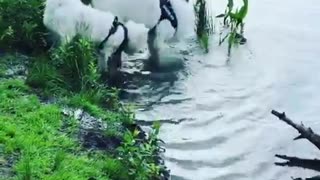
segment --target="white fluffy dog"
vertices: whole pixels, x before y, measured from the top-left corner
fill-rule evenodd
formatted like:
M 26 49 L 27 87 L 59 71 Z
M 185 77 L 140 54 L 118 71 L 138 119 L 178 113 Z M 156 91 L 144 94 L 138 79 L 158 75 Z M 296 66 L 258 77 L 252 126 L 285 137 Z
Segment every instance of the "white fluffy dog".
M 122 21 L 132 20 L 138 23 L 142 23 L 146 25 L 150 29 L 154 28 L 157 26 L 164 26 L 160 29 L 166 29 L 166 32 L 161 31 L 160 34 L 166 34 L 164 38 L 167 39 L 167 37 L 171 38 L 172 37 L 177 37 L 177 39 L 181 39 L 194 33 L 194 13 L 192 3 L 187 0 L 90 0 L 93 7 L 104 11 L 108 11 L 118 16 Z M 169 35 L 167 34 L 171 34 L 171 37 Z
M 159 51 L 164 48 L 165 43 L 163 42 L 170 40 L 180 40 L 184 38 L 194 34 L 194 20 L 195 18 L 192 4 L 187 0 L 89 0 L 92 7 L 101 10 L 108 12 L 111 12 L 116 15 L 124 22 L 131 20 L 146 25 L 150 30 L 148 34 L 148 46 L 151 53 L 150 59 L 150 64 L 153 69 L 159 67 L 160 61 L 160 55 Z
M 109 12 L 101 11 L 85 5 L 79 0 L 46 0 L 46 3 L 43 21 L 45 26 L 50 30 L 59 35 L 59 37 L 62 43 L 68 42 L 77 35 L 91 39 L 92 41 L 100 44 L 99 48 L 104 58 L 98 63 L 102 71 L 113 71 L 121 66 L 121 52 L 131 53 L 147 49 L 148 29 L 142 24 L 138 24 L 132 21 L 128 21 L 124 25 L 118 21 L 116 16 Z M 114 67 L 107 67 L 111 65 Z

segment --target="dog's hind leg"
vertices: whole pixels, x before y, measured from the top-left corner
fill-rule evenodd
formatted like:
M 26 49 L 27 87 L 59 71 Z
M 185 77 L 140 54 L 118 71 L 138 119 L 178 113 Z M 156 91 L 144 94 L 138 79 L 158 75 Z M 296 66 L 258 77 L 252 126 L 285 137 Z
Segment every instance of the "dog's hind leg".
M 109 59 L 107 63 L 108 63 L 108 84 L 111 86 L 119 86 L 117 85 L 121 84 L 120 73 L 121 63 L 122 57 L 122 53 L 120 52 L 121 53 L 116 53 L 112 54 L 112 55 Z
M 121 53 L 114 53 L 116 49 L 110 46 L 105 46 L 100 53 L 98 65 L 99 67 L 99 69 L 102 75 L 102 78 L 109 81 L 110 82 L 115 81 L 116 78 L 118 74 L 119 68 L 120 68 L 119 65 L 121 66 Z
M 157 40 L 157 26 L 155 26 L 155 27 L 149 30 L 148 35 L 148 42 L 147 40 L 149 51 L 150 51 L 149 64 L 149 68 L 151 68 L 153 70 L 157 70 L 159 66 L 160 62 L 159 56 L 159 52 Z

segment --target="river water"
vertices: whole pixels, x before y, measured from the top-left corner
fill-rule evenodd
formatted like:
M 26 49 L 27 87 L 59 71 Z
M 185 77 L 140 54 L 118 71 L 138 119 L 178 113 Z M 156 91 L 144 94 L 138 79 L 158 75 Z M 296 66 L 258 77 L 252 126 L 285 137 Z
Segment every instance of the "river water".
M 297 122 L 302 121 L 305 125 L 310 126 L 316 131 L 320 132 L 319 114 L 320 103 L 320 58 L 320 0 L 314 0 L 249 0 L 250 6 L 245 32 L 248 43 L 235 49 L 229 62 L 227 62 L 227 47 L 212 44 L 210 54 L 205 54 L 190 45 L 192 50 L 185 61 L 185 67 L 159 78 L 154 77 L 141 79 L 127 89 L 129 93 L 127 100 L 136 104 L 137 110 L 137 119 L 148 121 L 157 120 L 163 121 L 160 136 L 166 143 L 165 163 L 171 169 L 172 179 L 211 180 L 288 180 L 292 177 L 309 177 L 317 174 L 313 171 L 294 168 L 278 167 L 273 164 L 277 159 L 274 154 L 284 154 L 298 156 L 304 158 L 312 158 L 319 157 L 320 153 L 315 147 L 305 140 L 295 141 L 291 140 L 298 135 L 296 131 L 271 115 L 270 111 L 274 109 L 286 112 L 288 116 Z M 226 0 L 212 0 L 210 3 L 215 13 L 222 12 Z

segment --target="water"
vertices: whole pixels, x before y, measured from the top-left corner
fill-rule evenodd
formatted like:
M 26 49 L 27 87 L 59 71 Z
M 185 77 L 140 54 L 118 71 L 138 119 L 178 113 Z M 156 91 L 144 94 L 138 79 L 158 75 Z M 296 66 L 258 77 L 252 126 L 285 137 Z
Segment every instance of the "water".
M 251 0 L 245 32 L 248 42 L 245 46 L 241 46 L 235 50 L 229 63 L 226 62 L 226 47 L 213 46 L 210 53 L 205 55 L 198 50 L 191 53 L 183 69 L 171 73 L 142 76 L 137 76 L 132 78 L 133 83 L 127 88 L 128 93 L 127 101 L 134 102 L 137 106 L 137 118 L 146 121 L 163 120 L 160 137 L 166 142 L 165 146 L 167 150 L 165 154 L 166 163 L 175 179 L 205 180 L 209 179 L 216 180 L 269 180 L 290 179 L 290 177 L 308 177 L 318 174 L 313 171 L 294 168 L 280 167 L 275 166 L 275 154 L 284 154 L 298 156 L 302 158 L 312 158 L 319 157 L 320 152 L 305 140 L 292 141 L 297 132 L 270 114 L 271 109 L 286 111 L 287 115 L 297 122 L 302 121 L 305 125 L 310 126 L 316 131 L 320 132 L 319 116 L 320 100 L 319 88 L 320 82 L 320 32 L 320 0 L 281 0 Z M 224 0 L 212 0 L 211 3 L 215 11 L 219 14 L 220 7 L 224 7 Z

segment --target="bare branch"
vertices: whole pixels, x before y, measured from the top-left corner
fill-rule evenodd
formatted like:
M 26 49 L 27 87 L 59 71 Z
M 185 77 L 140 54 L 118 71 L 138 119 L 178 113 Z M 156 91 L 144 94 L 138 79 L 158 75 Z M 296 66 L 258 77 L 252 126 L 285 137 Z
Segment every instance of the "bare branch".
M 281 159 L 286 160 L 285 162 L 276 162 L 275 164 L 278 166 L 298 167 L 302 168 L 309 169 L 317 171 L 320 171 L 320 160 L 316 159 L 303 159 L 296 157 L 289 156 L 283 155 L 274 155 L 277 157 Z
M 317 134 L 313 132 L 314 131 L 310 128 L 306 128 L 301 122 L 301 125 L 299 125 L 295 123 L 290 119 L 288 117 L 287 118 L 285 113 L 281 113 L 277 111 L 273 110 L 272 111 L 271 113 L 276 116 L 281 120 L 285 122 L 289 125 L 296 129 L 300 134 L 298 137 L 294 138 L 294 140 L 302 139 L 306 139 L 312 143 L 314 145 L 320 150 L 320 135 Z

